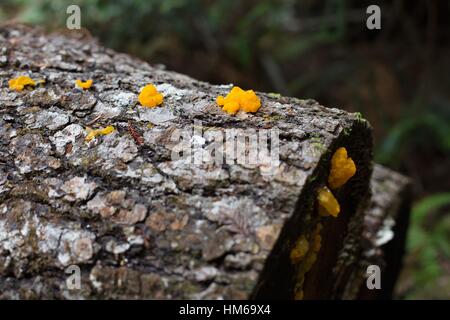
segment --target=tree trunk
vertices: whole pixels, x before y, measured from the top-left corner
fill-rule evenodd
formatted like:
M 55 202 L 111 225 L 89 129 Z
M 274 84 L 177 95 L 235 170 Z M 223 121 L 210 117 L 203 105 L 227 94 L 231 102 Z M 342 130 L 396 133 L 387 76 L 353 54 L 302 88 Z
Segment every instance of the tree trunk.
M 345 298 L 352 278 L 344 275 L 356 273 L 363 258 L 361 227 L 370 200 L 369 183 L 372 171 L 371 127 L 360 115 L 323 107 L 313 100 L 302 100 L 261 93 L 262 108 L 256 113 L 230 116 L 215 104 L 216 95 L 225 95 L 232 87 L 212 85 L 160 68 L 100 46 L 93 39 L 61 34 L 44 35 L 40 30 L 16 25 L 0 27 L 0 138 L 0 298 L 190 298 L 199 299 L 222 298 L 268 298 L 289 299 L 301 295 L 306 299 Z M 232 128 L 238 137 L 257 132 L 277 132 L 279 137 L 279 161 L 248 163 L 193 163 L 187 160 L 207 152 L 215 135 L 229 134 Z M 338 218 L 320 216 L 317 212 L 316 194 L 319 188 L 326 185 L 333 152 L 340 147 L 345 147 L 357 166 L 356 175 L 334 193 L 342 208 Z M 304 273 L 302 265 L 293 264 L 289 256 L 300 236 L 313 234 L 320 222 L 321 248 L 311 269 Z M 164 96 L 164 103 L 158 108 L 143 108 L 137 100 L 140 88 L 152 82 Z M 25 74 L 36 80 L 45 80 L 32 87 L 19 92 L 8 89 L 8 80 Z M 102 128 L 113 125 L 114 132 L 85 142 L 86 127 Z M 79 289 L 67 285 L 74 269 L 67 269 L 73 265 L 81 269 L 81 285 Z M 386 213 L 398 196 L 391 193 L 385 198 L 373 198 Z M 75 88 L 76 79 L 94 79 L 92 88 L 85 90 Z M 180 145 L 192 147 L 193 153 L 176 160 Z

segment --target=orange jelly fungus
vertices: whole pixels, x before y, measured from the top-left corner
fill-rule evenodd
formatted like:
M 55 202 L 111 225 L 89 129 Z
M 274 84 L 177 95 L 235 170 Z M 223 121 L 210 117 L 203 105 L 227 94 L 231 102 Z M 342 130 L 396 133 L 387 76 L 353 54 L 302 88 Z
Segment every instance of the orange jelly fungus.
M 247 90 L 245 91 L 235 85 L 226 97 L 220 95 L 216 99 L 216 103 L 226 112 L 232 115 L 236 114 L 240 110 L 253 113 L 258 111 L 261 106 L 261 101 L 253 90 Z
M 88 80 L 83 82 L 84 81 L 82 81 L 78 79 L 75 81 L 77 86 L 80 88 L 84 89 L 84 90 L 88 89 L 92 86 L 93 82 L 93 80 L 91 79 Z
M 36 84 L 36 82 L 34 80 L 27 76 L 19 76 L 19 77 L 9 80 L 9 89 L 18 91 L 22 91 L 26 86 L 33 86 L 33 88 Z
M 151 84 L 147 84 L 141 91 L 138 97 L 138 99 L 141 105 L 147 107 L 155 107 L 163 103 L 163 95 L 157 91 L 156 87 Z
M 116 129 L 112 126 L 107 126 L 107 127 L 99 129 L 94 129 L 94 130 L 90 128 L 86 128 L 88 134 L 87 135 L 85 138 L 85 141 L 88 142 L 92 140 L 94 138 L 99 135 L 107 135 L 113 132 Z
M 356 172 L 356 167 L 354 161 L 349 157 L 348 157 L 346 148 L 342 147 L 337 149 L 332 157 L 331 162 L 331 168 L 328 180 L 329 187 L 332 189 L 336 189 L 340 187 L 346 183 L 351 177 L 353 177 Z
M 319 206 L 319 214 L 322 216 L 326 216 L 330 215 L 334 217 L 337 217 L 340 211 L 340 206 L 338 202 L 330 190 L 326 187 L 323 187 L 318 190 L 317 198 Z

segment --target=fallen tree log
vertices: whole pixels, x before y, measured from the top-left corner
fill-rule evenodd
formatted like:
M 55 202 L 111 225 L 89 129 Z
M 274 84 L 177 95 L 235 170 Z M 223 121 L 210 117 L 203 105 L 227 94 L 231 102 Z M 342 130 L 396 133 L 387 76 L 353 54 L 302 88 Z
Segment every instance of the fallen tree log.
M 410 180 L 403 176 L 379 165 L 375 165 L 371 181 L 371 198 L 363 214 L 362 230 L 357 232 L 353 231 L 353 234 L 362 234 L 360 239 L 348 239 L 349 242 L 359 242 L 361 250 L 358 261 L 350 268 L 352 272 L 347 283 L 345 290 L 340 297 L 347 299 L 391 299 L 396 281 L 400 271 L 405 247 L 411 202 Z M 366 284 L 367 270 L 370 265 L 375 265 L 381 268 L 380 290 L 370 290 Z
M 372 142 L 370 124 L 359 115 L 324 107 L 312 100 L 302 100 L 261 93 L 262 107 L 257 113 L 230 116 L 215 105 L 216 96 L 226 94 L 231 87 L 210 85 L 104 48 L 94 40 L 58 34 L 46 35 L 37 29 L 14 25 L 0 27 L 0 139 L 0 298 L 187 298 L 201 299 L 292 298 L 319 299 L 343 298 L 350 280 L 340 275 L 355 272 L 356 266 L 341 261 L 361 261 L 361 242 L 345 239 L 361 239 L 362 218 L 370 199 L 369 183 L 372 171 Z M 257 163 L 194 163 L 174 158 L 180 144 L 172 139 L 175 133 L 190 147 L 204 154 L 213 134 L 224 134 L 232 129 L 239 135 L 246 131 L 276 130 L 279 138 L 279 159 Z M 317 214 L 317 190 L 327 184 L 331 158 L 338 147 L 345 147 L 357 166 L 356 175 L 334 193 L 342 210 L 337 218 Z M 303 263 L 292 263 L 291 253 L 301 235 L 309 238 L 320 231 L 321 242 L 310 271 Z M 164 104 L 157 108 L 143 108 L 137 101 L 139 89 L 152 82 L 164 96 Z M 24 74 L 41 81 L 33 90 L 10 91 L 7 81 Z M 113 125 L 115 129 L 113 133 L 85 142 L 86 127 L 102 128 Z M 69 266 L 80 267 L 80 286 L 75 289 L 67 287 Z M 93 79 L 94 86 L 87 91 L 74 88 L 76 79 Z

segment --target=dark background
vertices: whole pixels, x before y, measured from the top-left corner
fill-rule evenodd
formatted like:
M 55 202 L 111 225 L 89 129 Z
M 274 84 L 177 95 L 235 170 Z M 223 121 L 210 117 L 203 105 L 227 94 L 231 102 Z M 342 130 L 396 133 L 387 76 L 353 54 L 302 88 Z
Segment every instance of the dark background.
M 414 202 L 405 265 L 396 290 L 396 297 L 404 299 L 450 299 L 450 29 L 450 2 L 445 0 L 391 1 L 339 0 L 259 0 L 234 1 L 230 0 L 114 0 L 0 0 L 0 22 L 14 20 L 42 26 L 51 31 L 66 31 L 67 5 L 78 4 L 81 8 L 81 24 L 94 36 L 99 38 L 103 44 L 119 51 L 131 53 L 153 64 L 164 64 L 169 69 L 217 84 L 230 83 L 246 88 L 317 100 L 325 105 L 362 113 L 374 127 L 376 161 L 410 176 L 414 184 Z M 380 5 L 382 14 L 382 30 L 368 30 L 366 26 L 366 8 L 372 4 Z

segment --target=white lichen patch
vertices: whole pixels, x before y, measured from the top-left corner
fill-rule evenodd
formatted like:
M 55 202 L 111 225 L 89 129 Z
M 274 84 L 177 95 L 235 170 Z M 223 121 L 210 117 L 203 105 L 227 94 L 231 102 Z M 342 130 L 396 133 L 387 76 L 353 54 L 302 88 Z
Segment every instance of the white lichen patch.
M 266 175 L 265 177 L 272 177 L 275 181 L 283 183 L 287 185 L 300 186 L 304 185 L 308 176 L 307 176 L 306 172 L 295 167 L 284 163 L 272 170 L 270 175 Z
M 60 244 L 58 248 L 58 253 L 57 258 L 60 264 L 64 266 L 76 263 L 82 263 L 88 261 L 93 255 L 94 251 L 93 242 L 95 238 L 94 234 L 90 232 L 82 230 L 76 230 L 66 229 L 61 232 L 60 238 Z
M 8 180 L 8 174 L 6 170 L 1 167 L 0 168 L 0 194 L 2 194 L 4 192 L 9 191 L 10 187 L 6 185 L 6 183 Z
M 94 253 L 94 244 L 95 236 L 92 232 L 82 229 L 75 223 L 67 222 L 63 225 L 57 225 L 46 221 L 40 218 L 32 212 L 33 208 L 30 202 L 23 201 L 16 204 L 16 209 L 21 210 L 24 218 L 26 218 L 22 225 L 9 222 L 7 218 L 0 216 L 0 253 L 7 251 L 10 261 L 15 267 L 17 272 L 22 272 L 22 262 L 27 261 L 27 257 L 31 255 L 38 255 L 48 263 L 48 266 L 63 267 L 72 264 L 77 264 L 89 261 L 92 257 Z M 6 208 L 6 212 L 15 208 L 0 207 L 1 212 Z
M 85 200 L 89 198 L 97 187 L 97 185 L 94 181 L 89 182 L 86 176 L 81 177 L 75 177 L 65 182 L 61 188 L 66 194 L 63 199 L 70 201 Z
M 61 197 L 65 194 L 64 193 L 61 189 L 63 182 L 61 179 L 55 178 L 48 178 L 43 181 L 43 186 L 46 191 L 49 198 L 57 198 Z
M 120 107 L 118 107 L 110 106 L 102 102 L 98 102 L 94 108 L 93 113 L 95 118 L 96 117 L 101 116 L 102 118 L 107 119 L 111 119 L 116 117 L 120 115 L 120 113 L 124 110 Z
M 220 271 L 216 268 L 212 266 L 206 266 L 199 268 L 192 271 L 191 276 L 192 277 L 197 281 L 201 282 L 210 281 L 214 280 L 215 277 L 219 275 Z
M 169 177 L 164 176 L 160 174 L 156 167 L 152 164 L 144 161 L 141 157 L 138 157 L 128 164 L 125 169 L 119 167 L 115 167 L 109 171 L 118 177 L 123 178 L 131 178 L 139 180 L 139 185 L 148 187 L 152 188 L 152 191 L 159 192 L 177 192 L 177 186 L 175 182 Z
M 103 141 L 97 147 L 95 151 L 99 159 L 96 161 L 105 169 L 110 169 L 114 167 L 117 163 L 119 161 L 126 163 L 130 161 L 136 157 L 138 150 L 137 146 L 131 138 L 127 136 L 119 136 L 116 131 L 103 137 Z
M 249 268 L 250 264 L 251 264 L 253 259 L 253 255 L 247 253 L 241 252 L 237 254 L 229 254 L 225 256 L 224 263 L 225 267 L 228 268 L 238 270 L 243 270 Z
M 84 129 L 81 125 L 77 124 L 71 124 L 66 127 L 62 130 L 57 132 L 52 136 L 50 138 L 51 141 L 55 146 L 57 154 L 62 155 L 66 153 L 66 147 L 69 143 L 72 145 L 71 149 L 71 153 L 76 153 L 83 143 L 83 139 L 79 139 L 84 136 Z
M 24 244 L 24 240 L 22 234 L 21 236 L 20 230 L 11 230 L 8 228 L 6 220 L 0 220 L 0 252 L 5 251 L 7 251 L 14 252 L 16 249 Z
M 33 171 L 40 171 L 49 168 L 55 169 L 59 168 L 61 164 L 59 160 L 51 156 L 52 152 L 50 143 L 47 143 L 41 135 L 37 134 L 27 133 L 27 134 L 13 138 L 10 144 L 10 153 L 14 154 L 15 157 L 14 162 L 22 175 Z
M 130 245 L 143 245 L 144 243 L 144 239 L 143 237 L 139 235 L 134 235 L 134 234 L 127 237 L 127 240 Z
M 132 198 L 127 196 L 126 190 L 116 190 L 108 193 L 99 193 L 87 203 L 87 209 L 96 214 L 99 214 L 102 218 L 109 219 L 114 222 L 127 225 L 132 225 L 144 220 L 147 214 L 147 208 L 144 204 L 138 203 Z
M 19 98 L 18 97 L 18 93 L 14 91 L 9 90 L 6 85 L 6 87 L 4 87 L 0 88 L 0 102 L 3 106 L 8 107 L 16 107 L 16 108 L 23 104 L 23 100 Z
M 250 232 L 256 228 L 264 225 L 268 222 L 268 218 L 262 209 L 256 204 L 252 198 L 248 197 L 225 197 L 211 203 L 204 204 L 202 211 L 204 216 L 209 220 L 220 224 L 227 225 L 231 231 L 243 231 Z M 242 228 L 242 230 L 236 230 L 236 228 Z
M 215 185 L 229 180 L 229 173 L 224 168 L 216 166 L 217 167 L 211 167 L 207 165 L 193 165 L 190 159 L 182 159 L 180 160 L 164 162 L 158 165 L 158 169 L 178 182 L 178 186 L 182 188 L 190 188 L 196 185 Z
M 73 243 L 73 251 L 75 258 L 79 261 L 83 262 L 89 260 L 92 256 L 94 251 L 93 250 L 93 243 L 91 238 L 87 237 L 81 237 L 76 239 Z
M 134 104 L 136 100 L 136 96 L 134 93 L 126 91 L 108 91 L 100 95 L 100 100 L 94 108 L 94 115 L 102 115 L 102 117 L 106 119 L 110 119 L 119 116 L 120 113 Z
M 122 226 L 122 230 L 126 238 L 126 240 L 129 244 L 130 246 L 135 245 L 143 245 L 144 243 L 144 238 L 141 234 L 137 234 L 136 232 L 137 228 L 134 226 Z
M 130 246 L 131 245 L 125 242 L 119 242 L 113 239 L 113 240 L 108 241 L 105 246 L 105 250 L 116 255 L 124 253 L 129 250 Z
M 3 143 L 8 143 L 10 139 L 16 137 L 17 135 L 17 130 L 13 128 L 11 124 L 6 122 L 1 119 L 0 120 L 0 138 Z
M 112 95 L 109 101 L 113 103 L 115 107 L 120 107 L 122 108 L 127 107 L 133 104 L 136 98 L 135 94 L 131 92 L 129 92 L 121 91 Z
M 137 121 L 141 121 L 150 122 L 154 124 L 160 124 L 171 121 L 172 120 L 176 118 L 176 117 L 171 109 L 167 107 L 157 107 L 155 108 L 140 108 L 139 111 L 139 117 L 135 117 L 133 118 Z
M 25 123 L 27 123 L 31 129 L 46 128 L 50 130 L 56 130 L 61 128 L 66 125 L 69 121 L 69 116 L 61 110 L 57 108 L 53 108 L 49 110 L 44 110 L 29 114 L 26 117 Z
M 212 99 L 199 99 L 194 101 L 196 102 L 190 102 L 182 101 L 182 104 L 179 109 L 188 114 L 197 115 L 201 115 L 205 113 L 208 113 L 219 114 L 223 112 L 222 110 L 211 103 L 214 99 L 215 98 L 210 98 Z
M 94 234 L 88 231 L 77 229 L 62 227 L 58 225 L 50 224 L 45 224 L 37 219 L 34 226 L 30 229 L 34 228 L 38 241 L 38 248 L 41 253 L 52 255 L 56 252 L 57 261 L 63 266 L 66 266 L 73 263 L 79 263 L 88 261 L 92 256 L 94 252 L 93 246 L 93 242 L 95 238 Z
M 158 92 L 162 93 L 165 99 L 168 99 L 181 100 L 186 97 L 190 95 L 192 95 L 193 91 L 191 90 L 177 88 L 172 85 L 168 83 L 164 83 L 156 86 Z

